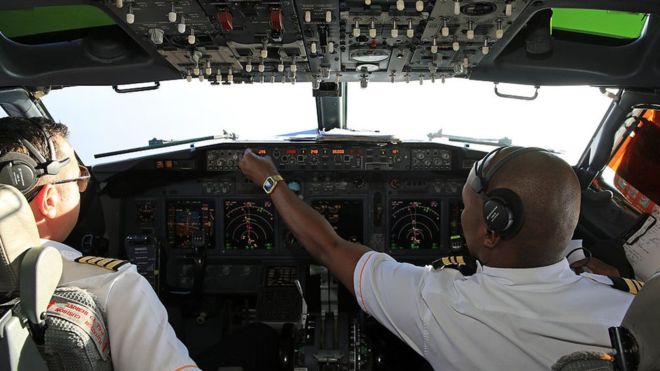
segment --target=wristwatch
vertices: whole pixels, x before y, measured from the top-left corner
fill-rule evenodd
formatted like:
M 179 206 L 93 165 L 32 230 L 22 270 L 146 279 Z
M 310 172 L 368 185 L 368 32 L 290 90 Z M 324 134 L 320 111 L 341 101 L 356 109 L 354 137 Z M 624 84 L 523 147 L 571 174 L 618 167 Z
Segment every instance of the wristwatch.
M 273 176 L 268 176 L 265 180 L 262 187 L 266 194 L 271 194 L 279 182 L 284 180 L 282 176 L 280 175 L 271 175 Z

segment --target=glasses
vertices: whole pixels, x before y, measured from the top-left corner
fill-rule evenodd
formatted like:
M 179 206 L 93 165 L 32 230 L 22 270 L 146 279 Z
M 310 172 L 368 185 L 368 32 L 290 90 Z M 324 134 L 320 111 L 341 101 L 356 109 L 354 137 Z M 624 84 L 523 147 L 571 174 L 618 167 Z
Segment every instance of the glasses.
M 79 164 L 80 176 L 76 178 L 51 182 L 49 184 L 57 185 L 58 184 L 63 184 L 72 182 L 76 182 L 80 193 L 84 192 L 87 188 L 91 176 L 88 169 L 84 166 L 80 165 Z

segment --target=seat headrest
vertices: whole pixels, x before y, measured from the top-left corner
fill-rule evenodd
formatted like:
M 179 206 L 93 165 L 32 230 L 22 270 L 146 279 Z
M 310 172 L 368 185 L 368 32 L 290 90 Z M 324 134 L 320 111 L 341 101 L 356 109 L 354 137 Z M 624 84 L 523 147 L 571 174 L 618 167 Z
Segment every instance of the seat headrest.
M 660 306 L 660 274 L 657 274 L 646 282 L 631 304 L 623 319 L 621 326 L 629 330 L 635 338 L 639 348 L 639 363 L 638 370 L 656 370 L 660 369 L 660 349 L 657 344 L 660 344 L 660 313 L 658 309 Z
M 0 294 L 5 295 L 13 292 L 18 293 L 18 288 L 20 265 L 24 252 L 30 248 L 41 245 L 39 235 L 31 208 L 23 195 L 14 187 L 0 184 Z

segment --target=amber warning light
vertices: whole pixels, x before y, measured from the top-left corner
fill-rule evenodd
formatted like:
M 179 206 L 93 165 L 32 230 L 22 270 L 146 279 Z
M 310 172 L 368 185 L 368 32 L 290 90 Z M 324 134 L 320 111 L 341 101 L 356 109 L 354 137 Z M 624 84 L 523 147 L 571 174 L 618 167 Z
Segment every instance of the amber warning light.
M 267 153 L 266 149 L 258 149 L 257 152 L 257 154 L 263 156 L 267 154 Z
M 343 155 L 345 152 L 345 150 L 343 149 L 333 149 L 332 152 L 333 155 Z

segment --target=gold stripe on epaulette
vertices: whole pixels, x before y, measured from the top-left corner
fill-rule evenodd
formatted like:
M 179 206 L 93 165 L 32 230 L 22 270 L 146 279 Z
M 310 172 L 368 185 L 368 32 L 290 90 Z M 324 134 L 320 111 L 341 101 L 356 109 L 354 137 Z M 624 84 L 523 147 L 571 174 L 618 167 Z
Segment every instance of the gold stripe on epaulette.
M 637 284 L 636 286 L 633 280 L 627 278 L 623 278 L 624 281 L 628 287 L 630 293 L 636 295 L 638 291 Z
M 79 263 L 93 265 L 110 270 L 118 271 L 120 267 L 128 263 L 126 260 L 122 260 L 118 259 L 104 257 L 87 256 L 83 256 L 75 259 L 75 261 Z

